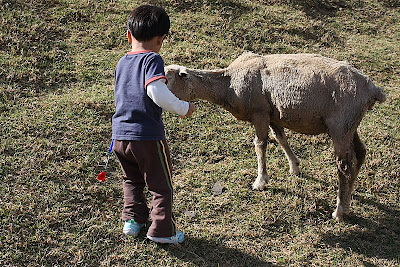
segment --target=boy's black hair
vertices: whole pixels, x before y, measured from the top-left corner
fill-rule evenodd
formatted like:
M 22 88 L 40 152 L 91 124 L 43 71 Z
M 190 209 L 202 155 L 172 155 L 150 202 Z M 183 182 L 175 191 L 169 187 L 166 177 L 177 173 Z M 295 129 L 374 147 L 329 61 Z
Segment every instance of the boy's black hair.
M 127 24 L 128 29 L 135 39 L 139 41 L 147 41 L 151 40 L 154 36 L 161 36 L 168 33 L 170 28 L 170 20 L 168 15 L 163 8 L 157 6 L 147 5 L 142 5 L 133 10 L 131 14 L 128 19 Z

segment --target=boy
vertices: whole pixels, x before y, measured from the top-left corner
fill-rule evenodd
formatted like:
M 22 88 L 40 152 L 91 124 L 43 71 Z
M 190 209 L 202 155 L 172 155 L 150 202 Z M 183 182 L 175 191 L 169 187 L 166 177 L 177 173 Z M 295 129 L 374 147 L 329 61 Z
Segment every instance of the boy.
M 159 54 L 164 38 L 168 34 L 170 26 L 169 17 L 162 8 L 148 5 L 144 5 L 134 9 L 127 21 L 128 30 L 126 35 L 133 49 L 120 59 L 115 71 L 115 97 L 116 111 L 112 120 L 112 139 L 114 139 L 114 151 L 119 161 L 125 177 L 123 181 L 124 203 L 122 218 L 125 222 L 123 232 L 128 235 L 136 237 L 148 219 L 149 211 L 143 191 L 146 185 L 152 196 L 152 209 L 151 214 L 152 222 L 147 233 L 147 238 L 158 243 L 168 243 L 177 244 L 183 242 L 184 236 L 181 231 L 177 231 L 172 212 L 173 191 L 171 181 L 171 161 L 165 136 L 161 113 L 163 109 L 188 117 L 194 112 L 195 108 L 193 104 L 178 99 L 166 86 L 167 79 L 164 73 L 164 62 Z

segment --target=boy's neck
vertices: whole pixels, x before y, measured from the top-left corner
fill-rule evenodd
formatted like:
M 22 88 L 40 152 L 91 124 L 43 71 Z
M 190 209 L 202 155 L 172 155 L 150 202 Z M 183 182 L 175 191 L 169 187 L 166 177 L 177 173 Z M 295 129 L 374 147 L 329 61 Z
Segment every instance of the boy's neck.
M 146 51 L 151 51 L 157 53 L 160 51 L 165 35 L 161 36 L 156 36 L 151 39 L 147 41 L 139 41 L 132 37 L 132 36 L 128 30 L 128 40 L 131 44 L 131 50 L 133 52 Z
M 132 42 L 131 52 L 149 51 L 157 53 L 160 51 L 157 51 L 157 47 L 153 47 L 155 46 L 149 43 L 151 42 Z

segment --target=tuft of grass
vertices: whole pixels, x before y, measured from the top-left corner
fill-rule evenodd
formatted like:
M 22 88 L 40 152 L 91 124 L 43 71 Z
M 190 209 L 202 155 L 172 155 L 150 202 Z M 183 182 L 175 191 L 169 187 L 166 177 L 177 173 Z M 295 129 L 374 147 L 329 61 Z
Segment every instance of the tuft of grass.
M 103 266 L 245 266 L 296 265 L 396 266 L 400 264 L 399 242 L 400 198 L 400 154 L 397 148 L 400 144 L 399 123 L 400 112 L 399 73 L 400 10 L 397 1 L 281 0 L 235 0 L 223 1 L 165 0 L 149 1 L 163 6 L 170 15 L 173 27 L 160 52 L 167 64 L 179 64 L 197 68 L 217 68 L 226 66 L 243 52 L 249 50 L 260 54 L 283 53 L 316 53 L 350 62 L 365 73 L 388 93 L 388 100 L 367 113 L 359 128 L 360 135 L 366 144 L 368 155 L 356 182 L 351 215 L 344 223 L 337 223 L 329 217 L 335 205 L 337 177 L 331 142 L 327 136 L 308 136 L 287 132 L 292 147 L 301 160 L 302 173 L 299 177 L 290 175 L 284 154 L 275 142 L 269 143 L 267 163 L 270 179 L 266 190 L 258 192 L 251 191 L 251 184 L 256 176 L 256 160 L 252 142 L 254 131 L 250 124 L 234 120 L 233 116 L 215 105 L 202 101 L 196 102 L 197 110 L 192 118 L 183 120 L 172 114 L 164 113 L 166 132 L 173 159 L 175 196 L 174 210 L 179 228 L 186 234 L 186 241 L 179 247 L 158 245 L 145 240 L 145 232 L 135 239 L 123 235 L 119 217 L 122 206 L 121 173 L 115 157 L 111 162 L 105 183 L 98 182 L 95 177 L 101 170 L 111 133 L 111 117 L 114 111 L 113 92 L 113 72 L 118 59 L 130 49 L 125 37 L 125 22 L 129 12 L 142 1 L 32 0 L 0 0 L 0 165 L 0 264 L 7 266 L 31 265 L 35 266 L 76 265 Z M 220 195 L 212 194 L 212 188 L 217 181 L 225 188 Z

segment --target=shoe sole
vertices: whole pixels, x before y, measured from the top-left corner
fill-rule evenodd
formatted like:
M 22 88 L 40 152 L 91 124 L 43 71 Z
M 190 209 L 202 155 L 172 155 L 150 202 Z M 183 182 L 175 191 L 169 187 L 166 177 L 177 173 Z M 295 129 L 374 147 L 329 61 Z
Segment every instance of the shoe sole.
M 183 243 L 183 239 L 182 242 L 177 241 L 179 240 L 174 240 L 167 238 L 162 238 L 147 236 L 148 239 L 157 243 L 168 244 L 173 244 L 175 245 Z
M 136 232 L 124 231 L 122 232 L 125 234 L 133 237 L 137 237 L 139 234 L 139 232 L 135 233 Z

